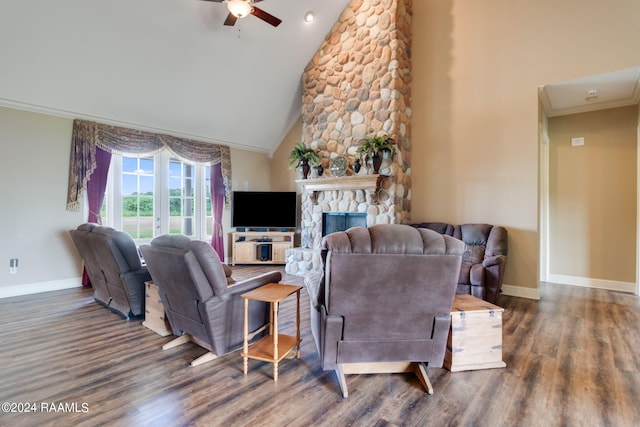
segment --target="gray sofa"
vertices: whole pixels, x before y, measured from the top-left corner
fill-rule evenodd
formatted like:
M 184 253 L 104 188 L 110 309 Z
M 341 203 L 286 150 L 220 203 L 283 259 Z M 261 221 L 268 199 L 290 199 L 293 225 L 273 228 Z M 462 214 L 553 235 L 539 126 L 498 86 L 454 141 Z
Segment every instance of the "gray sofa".
M 433 392 L 425 371 L 427 366 L 442 367 L 450 323 L 450 311 L 455 293 L 464 245 L 461 241 L 431 230 L 402 225 L 388 224 L 354 228 L 325 236 L 322 243 L 323 275 L 308 275 L 304 281 L 310 297 L 310 316 L 312 333 L 324 370 L 335 370 L 344 396 L 348 396 L 345 373 L 390 372 L 415 370 L 427 390 Z
M 129 234 L 113 228 L 92 223 L 85 223 L 69 231 L 71 238 L 84 261 L 85 267 L 94 290 L 94 299 L 126 319 L 144 317 L 145 289 L 145 282 L 151 280 L 150 274 L 142 264 L 135 243 Z

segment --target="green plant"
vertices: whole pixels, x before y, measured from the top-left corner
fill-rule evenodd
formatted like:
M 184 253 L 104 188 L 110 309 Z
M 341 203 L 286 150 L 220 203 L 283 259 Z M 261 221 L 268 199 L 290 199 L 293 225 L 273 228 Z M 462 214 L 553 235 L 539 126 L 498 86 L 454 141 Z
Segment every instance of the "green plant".
M 296 167 L 300 165 L 301 161 L 306 160 L 311 166 L 315 166 L 320 164 L 320 159 L 316 152 L 313 149 L 306 147 L 304 143 L 300 142 L 295 145 L 289 156 L 289 168 Z
M 364 137 L 361 144 L 356 151 L 356 155 L 362 157 L 371 158 L 380 152 L 387 151 L 392 157 L 395 153 L 395 140 L 387 135 L 369 135 Z

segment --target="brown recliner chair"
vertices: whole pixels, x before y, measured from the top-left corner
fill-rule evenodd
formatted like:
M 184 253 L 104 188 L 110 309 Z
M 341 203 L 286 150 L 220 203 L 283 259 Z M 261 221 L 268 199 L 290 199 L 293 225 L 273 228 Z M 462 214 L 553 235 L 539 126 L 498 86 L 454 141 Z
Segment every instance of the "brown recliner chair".
M 322 243 L 324 270 L 323 276 L 306 276 L 305 282 L 310 298 L 310 314 L 312 331 L 324 370 L 335 370 L 344 397 L 348 396 L 345 373 L 382 373 L 415 371 L 427 391 L 432 394 L 433 390 L 426 374 L 426 367 L 442 367 L 450 324 L 450 312 L 454 298 L 464 245 L 461 241 L 428 229 L 415 228 L 407 225 L 386 224 L 355 228 L 325 236 Z
M 146 267 L 142 266 L 135 242 L 129 234 L 113 228 L 92 223 L 85 223 L 69 231 L 71 238 L 84 261 L 85 267 L 94 290 L 94 299 L 126 319 L 143 317 L 144 313 L 145 291 L 145 281 L 150 281 L 151 277 Z
M 501 290 L 508 248 L 508 240 L 507 231 L 504 227 L 487 224 L 464 224 L 455 226 L 453 236 L 467 244 L 467 248 L 463 256 L 462 265 L 458 282 L 457 294 L 470 294 L 494 304 Z
M 278 283 L 281 279 L 281 272 L 264 273 L 253 278 L 228 285 L 223 265 L 210 244 L 202 241 L 192 240 L 183 235 L 162 235 L 152 240 L 151 243 L 140 247 L 154 282 L 157 285 L 160 297 L 173 332 L 178 338 L 164 345 L 163 350 L 191 341 L 211 351 L 191 362 L 192 367 L 241 348 L 244 340 L 244 306 L 241 294 L 268 283 Z M 249 301 L 249 331 L 257 331 L 270 320 L 268 303 L 256 301 Z M 265 334 L 264 330 L 250 338 L 256 339 Z

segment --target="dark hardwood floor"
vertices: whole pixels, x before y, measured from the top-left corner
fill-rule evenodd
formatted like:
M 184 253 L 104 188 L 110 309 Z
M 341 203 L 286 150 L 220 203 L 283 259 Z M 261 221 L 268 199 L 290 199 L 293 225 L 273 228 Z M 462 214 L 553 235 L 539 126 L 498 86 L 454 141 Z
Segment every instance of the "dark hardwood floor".
M 427 396 L 414 374 L 347 375 L 349 398 L 342 399 L 335 373 L 321 371 L 309 327 L 308 298 L 303 290 L 301 325 L 303 339 L 301 359 L 285 359 L 280 366 L 278 383 L 273 381 L 271 364 L 250 360 L 248 376 L 244 376 L 239 351 L 192 369 L 188 362 L 206 351 L 192 343 L 164 351 L 159 347 L 169 340 L 142 326 L 140 321 L 125 321 L 93 301 L 91 290 L 74 289 L 0 300 L 0 401 L 18 405 L 35 404 L 36 413 L 0 412 L 0 426 L 82 425 L 137 426 L 311 426 L 639 426 L 640 422 L 640 298 L 628 294 L 560 285 L 542 284 L 540 301 L 500 296 L 497 304 L 504 307 L 503 356 L 507 368 L 455 373 L 434 367 L 428 371 L 435 393 Z M 294 331 L 295 297 L 282 303 L 281 332 Z M 258 267 L 236 267 L 234 277 L 255 273 Z M 283 282 L 301 284 L 301 278 L 285 275 Z

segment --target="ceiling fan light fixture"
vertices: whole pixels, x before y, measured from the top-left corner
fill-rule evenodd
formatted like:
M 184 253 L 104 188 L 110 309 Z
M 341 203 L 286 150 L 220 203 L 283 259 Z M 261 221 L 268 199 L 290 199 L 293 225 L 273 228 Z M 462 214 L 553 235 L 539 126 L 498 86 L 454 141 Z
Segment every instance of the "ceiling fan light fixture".
M 240 0 L 227 0 L 227 6 L 230 13 L 238 18 L 242 18 L 247 16 L 251 13 L 252 9 L 251 5 L 248 1 Z

